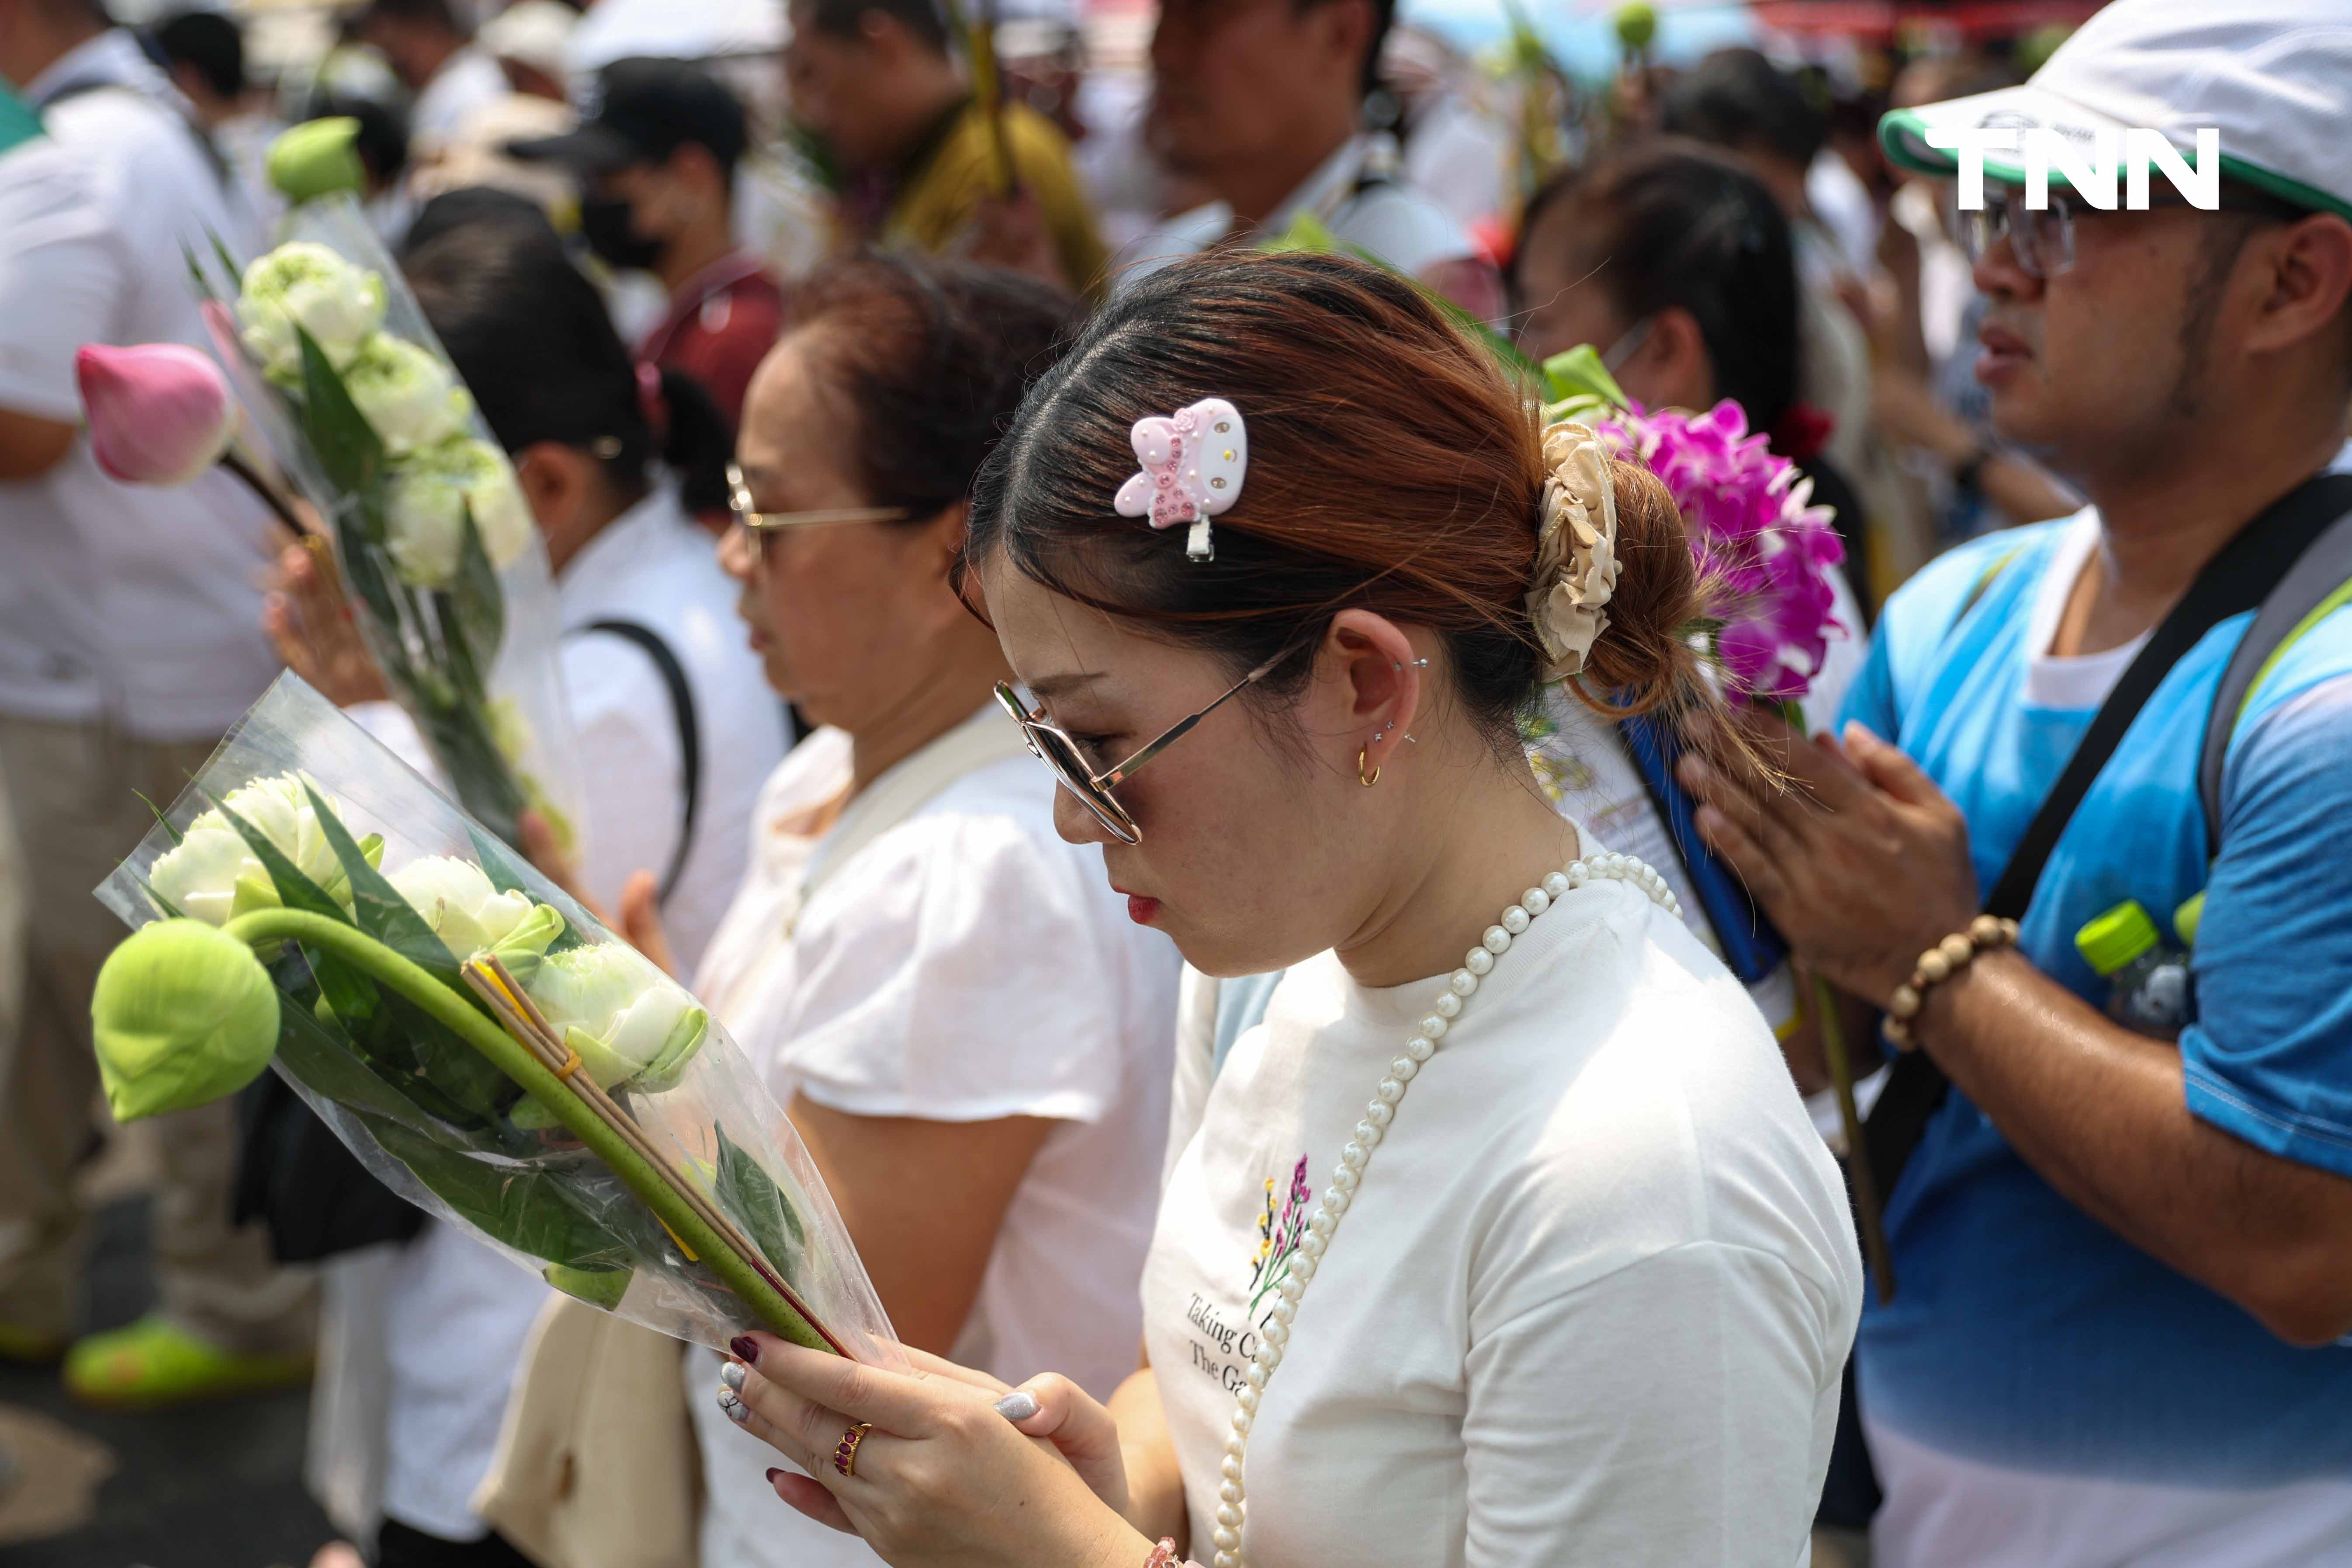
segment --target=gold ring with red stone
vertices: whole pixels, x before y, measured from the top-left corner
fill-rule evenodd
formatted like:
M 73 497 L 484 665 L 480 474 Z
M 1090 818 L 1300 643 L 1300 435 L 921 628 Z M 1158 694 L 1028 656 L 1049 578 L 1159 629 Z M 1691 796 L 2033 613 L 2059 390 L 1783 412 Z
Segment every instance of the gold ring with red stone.
M 832 1458 L 836 1471 L 845 1478 L 854 1477 L 856 1453 L 859 1445 L 871 1427 L 871 1424 L 861 1422 L 847 1427 Z

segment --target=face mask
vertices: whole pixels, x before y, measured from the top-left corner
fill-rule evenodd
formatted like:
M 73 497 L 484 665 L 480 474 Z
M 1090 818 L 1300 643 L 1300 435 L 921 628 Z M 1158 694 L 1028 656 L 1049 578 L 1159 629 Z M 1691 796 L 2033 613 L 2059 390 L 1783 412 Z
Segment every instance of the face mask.
M 632 227 L 633 204 L 623 198 L 595 197 L 583 200 L 580 210 L 581 233 L 591 251 L 607 264 L 624 270 L 649 270 L 664 253 L 665 242 L 640 237 Z

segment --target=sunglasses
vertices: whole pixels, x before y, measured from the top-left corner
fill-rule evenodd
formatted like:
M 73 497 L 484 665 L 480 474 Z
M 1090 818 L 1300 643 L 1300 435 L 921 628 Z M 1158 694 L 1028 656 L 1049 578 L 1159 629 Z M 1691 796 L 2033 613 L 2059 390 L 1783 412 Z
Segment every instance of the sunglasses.
M 1012 685 L 999 681 L 994 697 L 1020 727 L 1029 750 L 1053 772 L 1061 786 L 1070 791 L 1115 837 L 1130 846 L 1141 842 L 1140 828 L 1111 791 L 1246 687 L 1265 678 L 1292 649 L 1286 649 L 1253 669 L 1207 706 L 1185 717 L 1120 763 L 1098 773 L 1089 765 L 1078 742 L 1045 717 L 1043 704 L 1033 710 L 1024 709 Z
M 775 512 L 757 510 L 743 471 L 731 461 L 726 468 L 729 510 L 734 522 L 748 531 L 764 560 L 769 541 L 779 532 L 792 528 L 851 523 L 908 521 L 914 514 L 907 508 L 868 507 Z

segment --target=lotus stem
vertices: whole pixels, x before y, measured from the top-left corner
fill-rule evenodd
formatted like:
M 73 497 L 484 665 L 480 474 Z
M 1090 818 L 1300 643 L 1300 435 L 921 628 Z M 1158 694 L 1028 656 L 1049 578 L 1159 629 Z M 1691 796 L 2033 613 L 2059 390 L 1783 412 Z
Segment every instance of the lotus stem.
M 231 919 L 223 930 L 248 945 L 289 939 L 333 953 L 407 998 L 446 1025 L 541 1104 L 613 1171 L 677 1237 L 703 1258 L 766 1327 L 795 1344 L 820 1351 L 833 1348 L 694 1210 L 694 1206 L 530 1052 L 475 1006 L 413 962 L 348 924 L 317 914 L 278 907 Z
M 1853 1075 L 1835 1004 L 1835 996 L 1827 980 L 1817 974 L 1812 979 L 1814 1005 L 1824 1058 L 1832 1081 L 1846 1152 L 1845 1162 L 1852 1185 L 1861 1237 L 1881 1305 L 1890 1302 L 1895 1297 L 1895 1279 L 1881 1208 L 1855 1100 Z

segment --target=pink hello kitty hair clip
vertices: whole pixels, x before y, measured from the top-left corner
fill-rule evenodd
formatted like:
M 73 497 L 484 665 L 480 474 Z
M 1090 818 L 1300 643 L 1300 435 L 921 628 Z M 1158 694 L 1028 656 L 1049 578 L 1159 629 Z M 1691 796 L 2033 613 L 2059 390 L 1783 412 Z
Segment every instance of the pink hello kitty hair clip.
M 1247 464 L 1247 441 L 1242 416 L 1229 401 L 1210 397 L 1167 416 L 1148 416 L 1135 422 L 1130 439 L 1143 468 L 1121 486 L 1114 500 L 1118 513 L 1127 517 L 1148 517 L 1154 530 L 1191 523 L 1186 555 L 1196 562 L 1213 559 L 1210 519 L 1229 510 L 1238 499 Z

